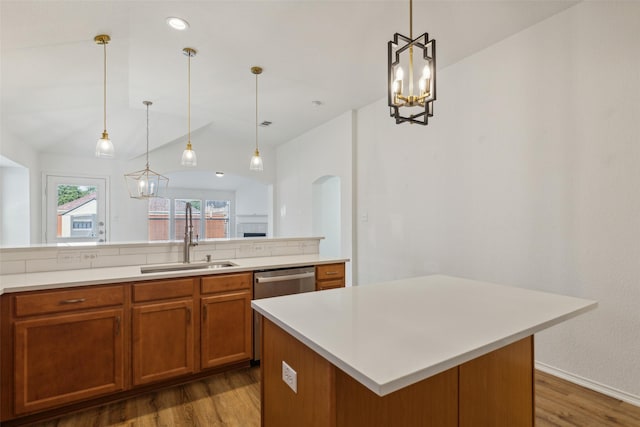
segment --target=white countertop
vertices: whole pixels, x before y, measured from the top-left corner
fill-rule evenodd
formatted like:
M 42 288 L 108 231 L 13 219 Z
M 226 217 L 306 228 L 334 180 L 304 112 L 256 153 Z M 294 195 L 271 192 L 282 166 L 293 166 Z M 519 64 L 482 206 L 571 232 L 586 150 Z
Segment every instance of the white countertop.
M 0 276 L 0 295 L 4 293 L 37 290 L 63 288 L 67 287 L 148 280 L 177 277 L 219 274 L 270 269 L 317 265 L 341 262 L 347 262 L 349 259 L 324 257 L 317 254 L 309 254 L 307 255 L 273 256 L 254 258 L 241 258 L 229 259 L 237 266 L 218 269 L 186 270 L 169 272 L 149 273 L 141 274 L 140 265 L 119 267 L 97 268 L 3 275 Z M 213 260 L 218 262 L 223 260 Z
M 441 275 L 435 275 L 384 283 L 293 295 L 252 301 L 253 308 L 371 390 L 381 396 L 385 395 L 427 378 L 595 308 L 598 304 L 593 301 Z

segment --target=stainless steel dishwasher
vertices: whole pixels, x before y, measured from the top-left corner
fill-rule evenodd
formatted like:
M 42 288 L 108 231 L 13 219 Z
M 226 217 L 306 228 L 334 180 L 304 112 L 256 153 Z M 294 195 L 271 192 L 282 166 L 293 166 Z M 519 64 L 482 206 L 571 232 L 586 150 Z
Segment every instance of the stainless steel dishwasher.
M 299 293 L 315 291 L 315 267 L 305 267 L 276 270 L 261 271 L 254 273 L 253 299 L 260 299 Z M 253 330 L 254 340 L 253 359 L 256 361 L 260 360 L 261 320 L 261 316 L 254 311 L 253 318 L 254 325 Z

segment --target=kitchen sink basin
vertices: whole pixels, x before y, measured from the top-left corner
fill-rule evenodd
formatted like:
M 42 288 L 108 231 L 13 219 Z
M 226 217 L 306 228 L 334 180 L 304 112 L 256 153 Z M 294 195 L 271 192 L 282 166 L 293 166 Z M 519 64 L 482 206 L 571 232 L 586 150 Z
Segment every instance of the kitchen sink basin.
M 140 267 L 141 273 L 149 273 L 166 272 L 179 271 L 192 270 L 215 269 L 220 269 L 238 266 L 234 263 L 229 261 L 217 261 L 213 262 L 183 263 L 178 263 L 154 265 L 146 265 Z

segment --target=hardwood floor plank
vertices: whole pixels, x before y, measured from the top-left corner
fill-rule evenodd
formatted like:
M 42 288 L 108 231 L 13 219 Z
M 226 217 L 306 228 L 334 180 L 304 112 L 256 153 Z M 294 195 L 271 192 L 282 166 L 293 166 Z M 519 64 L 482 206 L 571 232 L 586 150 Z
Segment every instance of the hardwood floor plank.
M 567 427 L 571 426 L 590 427 L 611 426 L 640 427 L 640 408 L 567 381 L 543 372 L 536 371 L 536 427 Z
M 67 415 L 57 419 L 32 425 L 36 427 L 158 427 L 260 427 L 260 371 L 258 367 L 223 373 L 201 380 L 84 411 Z M 574 384 L 540 371 L 536 371 L 535 379 L 536 407 L 535 427 L 640 427 L 640 408 Z

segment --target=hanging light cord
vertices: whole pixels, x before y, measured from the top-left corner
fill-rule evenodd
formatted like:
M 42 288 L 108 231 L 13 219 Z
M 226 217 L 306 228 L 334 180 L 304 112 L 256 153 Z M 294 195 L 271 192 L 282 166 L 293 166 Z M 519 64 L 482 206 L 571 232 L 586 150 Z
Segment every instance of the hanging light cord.
M 191 52 L 187 52 L 188 58 L 188 141 L 189 145 L 191 143 L 190 138 L 190 107 L 191 103 L 190 99 L 191 73 Z
M 409 48 L 409 59 L 410 63 L 409 64 L 409 95 L 412 96 L 413 94 L 413 44 L 411 44 Z M 413 42 L 413 28 L 412 24 L 413 18 L 412 20 L 413 15 L 412 10 L 412 0 L 410 0 L 410 38 Z
M 256 80 L 256 99 L 255 118 L 256 116 L 255 124 L 256 144 L 256 154 L 258 151 L 258 74 L 255 74 Z
M 148 171 L 149 167 L 149 107 L 150 103 L 146 103 L 146 155 L 146 168 Z
M 107 42 L 103 40 L 102 45 L 103 43 L 104 59 L 104 69 L 103 92 L 103 115 L 104 133 L 108 132 L 107 131 L 106 120 L 106 96 L 107 74 L 107 63 L 106 46 Z

